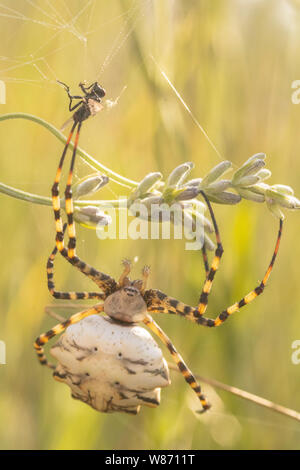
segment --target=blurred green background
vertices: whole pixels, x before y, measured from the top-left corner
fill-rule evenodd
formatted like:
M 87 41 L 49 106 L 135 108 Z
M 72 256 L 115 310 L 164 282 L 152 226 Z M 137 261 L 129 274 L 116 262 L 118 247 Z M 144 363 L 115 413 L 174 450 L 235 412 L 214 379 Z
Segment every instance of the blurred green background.
M 127 177 L 138 181 L 149 171 L 160 171 L 166 176 L 177 164 L 187 161 L 195 162 L 194 177 L 202 176 L 220 160 L 183 108 L 150 59 L 151 53 L 173 81 L 225 159 L 231 160 L 236 168 L 255 152 L 267 153 L 267 166 L 272 172 L 271 182 L 291 185 L 300 194 L 300 171 L 299 136 L 300 106 L 292 103 L 292 82 L 300 78 L 300 1 L 204 0 L 84 1 L 4 0 L 0 9 L 0 79 L 7 83 L 7 105 L 1 105 L 1 113 L 25 112 L 37 115 L 59 127 L 68 117 L 68 101 L 64 91 L 55 82 L 56 78 L 68 83 L 76 95 L 78 82 L 98 79 L 107 91 L 107 97 L 113 99 L 127 86 L 117 107 L 90 120 L 83 127 L 80 145 L 101 163 Z M 138 416 L 100 414 L 70 397 L 69 388 L 52 380 L 50 371 L 38 365 L 32 345 L 36 336 L 57 322 L 44 314 L 44 307 L 52 301 L 47 289 L 45 263 L 54 242 L 54 224 L 51 208 L 30 204 L 1 194 L 1 259 L 0 282 L 1 308 L 0 337 L 7 345 L 7 365 L 0 368 L 0 448 L 5 449 L 205 449 L 281 449 L 300 448 L 300 423 L 223 392 L 216 392 L 204 385 L 204 390 L 215 406 L 210 419 L 198 419 L 193 412 L 197 399 L 179 374 L 172 372 L 172 385 L 162 391 L 161 405 L 155 409 L 142 409 Z M 291 364 L 292 342 L 300 338 L 299 237 L 299 213 L 287 214 L 279 256 L 265 294 L 217 329 L 204 329 L 174 316 L 156 317 L 194 372 L 234 385 L 300 411 L 300 366 Z M 225 251 L 207 311 L 213 316 L 251 290 L 262 277 L 273 252 L 278 223 L 265 206 L 245 201 L 231 207 L 214 205 Z M 78 252 L 83 259 L 115 277 L 120 275 L 122 257 L 140 258 L 134 268 L 137 278 L 144 263 L 152 267 L 150 285 L 192 305 L 196 304 L 204 277 L 200 254 L 184 250 L 183 241 L 98 241 L 94 231 L 79 227 L 78 232 Z M 48 131 L 29 121 L 14 120 L 1 122 L 1 182 L 30 192 L 49 196 L 62 146 Z M 93 288 L 89 282 L 61 259 L 56 264 L 56 284 L 63 290 Z M 127 191 L 111 183 L 100 195 L 110 199 Z M 84 162 L 77 159 L 76 178 L 91 172 Z

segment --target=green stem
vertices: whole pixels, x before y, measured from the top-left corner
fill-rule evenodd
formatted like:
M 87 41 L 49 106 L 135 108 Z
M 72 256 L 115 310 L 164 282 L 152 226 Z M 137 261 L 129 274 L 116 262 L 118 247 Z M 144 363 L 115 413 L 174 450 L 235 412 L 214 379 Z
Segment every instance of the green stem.
M 46 197 L 33 194 L 17 189 L 11 187 L 5 184 L 0 182 L 0 192 L 7 195 L 24 201 L 47 206 L 52 206 L 52 200 L 50 197 Z M 100 208 L 104 209 L 108 207 L 112 207 L 117 208 L 122 207 L 127 207 L 127 198 L 123 198 L 119 201 L 120 200 L 78 200 L 74 201 L 74 206 L 82 207 L 92 205 L 97 206 Z M 64 200 L 62 197 L 62 206 L 64 206 Z
M 8 195 L 15 198 L 29 202 L 37 204 L 46 205 L 52 205 L 52 202 L 50 198 L 36 195 L 20 190 L 11 187 L 3 183 L 0 183 L 0 192 Z
M 78 147 L 77 152 L 83 159 L 85 161 L 99 171 L 104 173 L 117 183 L 124 185 L 130 188 L 134 188 L 139 184 L 134 181 L 124 177 L 114 172 L 105 166 L 100 163 L 82 149 Z M 44 127 L 48 130 L 64 144 L 65 144 L 67 139 L 59 130 L 49 123 L 42 119 L 33 115 L 25 113 L 10 113 L 0 116 L 0 121 L 3 121 L 11 119 L 24 119 L 29 120 L 35 122 Z M 71 142 L 69 147 L 73 148 L 74 144 Z

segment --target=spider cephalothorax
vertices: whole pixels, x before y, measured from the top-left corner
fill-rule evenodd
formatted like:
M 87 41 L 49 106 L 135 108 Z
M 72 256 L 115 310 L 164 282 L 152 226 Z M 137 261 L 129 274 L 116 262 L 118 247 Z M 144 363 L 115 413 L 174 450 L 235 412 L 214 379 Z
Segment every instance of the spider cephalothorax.
M 269 278 L 279 247 L 283 223 L 281 218 L 275 247 L 271 261 L 262 280 L 255 289 L 251 291 L 239 301 L 226 308 L 214 319 L 205 317 L 209 296 L 215 275 L 219 267 L 223 249 L 217 224 L 211 205 L 205 193 L 200 191 L 208 207 L 215 231 L 217 247 L 209 270 L 205 250 L 203 256 L 206 275 L 198 305 L 194 307 L 185 304 L 155 289 L 146 290 L 147 279 L 149 274 L 149 269 L 146 265 L 143 271 L 143 280 L 131 281 L 128 276 L 130 272 L 130 264 L 126 259 L 124 263 L 124 270 L 118 282 L 108 275 L 97 270 L 80 259 L 76 253 L 76 236 L 73 212 L 72 187 L 72 178 L 80 129 L 83 120 L 93 113 L 88 100 L 98 103 L 105 91 L 95 83 L 86 89 L 82 83 L 80 86 L 84 93 L 85 97 L 72 97 L 69 93 L 69 88 L 65 85 L 70 101 L 70 111 L 73 98 L 82 99 L 75 107 L 81 106 L 73 116 L 74 122 L 63 152 L 52 188 L 52 202 L 54 211 L 56 232 L 56 245 L 48 260 L 47 267 L 48 287 L 52 296 L 58 299 L 97 299 L 101 302 L 88 309 L 73 315 L 67 320 L 55 326 L 50 330 L 37 338 L 34 344 L 40 363 L 52 368 L 56 367 L 47 362 L 43 346 L 54 336 L 61 333 L 69 326 L 91 315 L 105 312 L 111 319 L 129 323 L 142 322 L 152 330 L 165 344 L 185 379 L 197 395 L 204 411 L 210 407 L 196 379 L 168 337 L 149 314 L 174 314 L 179 315 L 200 325 L 208 327 L 216 327 L 222 324 L 233 314 L 263 293 L 266 284 Z M 56 291 L 53 280 L 54 272 L 53 265 L 55 256 L 58 251 L 69 263 L 91 279 L 100 288 L 101 292 L 64 292 Z M 63 163 L 73 134 L 78 124 L 65 195 L 65 204 L 67 216 L 67 224 L 63 227 L 60 209 L 59 185 Z M 69 239 L 67 249 L 64 244 L 64 228 L 66 228 Z
M 122 285 L 113 293 L 105 299 L 103 307 L 106 314 L 113 319 L 128 323 L 142 322 L 147 315 L 147 306 L 143 297 L 144 283 L 140 280 L 130 281 L 128 277 L 121 278 Z

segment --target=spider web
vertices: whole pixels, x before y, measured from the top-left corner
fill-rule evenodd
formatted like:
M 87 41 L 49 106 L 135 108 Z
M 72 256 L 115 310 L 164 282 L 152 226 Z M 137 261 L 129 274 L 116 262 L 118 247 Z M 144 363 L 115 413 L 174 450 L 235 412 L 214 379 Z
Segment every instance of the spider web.
M 40 87 L 59 87 L 57 80 L 68 82 L 72 87 L 81 81 L 86 80 L 91 83 L 96 80 L 102 79 L 103 73 L 108 72 L 114 58 L 115 64 L 120 68 L 117 58 L 120 57 L 120 51 L 128 45 L 128 40 L 138 24 L 142 24 L 153 0 L 125 0 L 111 3 L 104 0 L 37 0 L 0 0 L 0 26 L 2 38 L 0 48 L 0 95 L 7 84 L 17 91 L 21 89 L 25 96 L 29 86 Z M 120 94 L 123 83 L 118 82 L 116 94 Z M 114 197 L 117 197 L 110 184 L 106 187 Z M 0 102 L 5 105 L 7 101 L 5 96 Z M 89 166 L 80 159 L 80 165 Z
M 118 2 L 108 8 L 110 17 L 106 17 L 107 9 L 104 2 L 97 0 L 88 0 L 81 2 L 74 0 L 8 0 L 0 2 L 0 26 L 2 33 L 2 37 L 0 53 L 0 79 L 4 82 L 17 82 L 24 84 L 43 85 L 56 84 L 56 81 L 61 74 L 57 62 L 66 58 L 70 48 L 76 48 L 78 60 L 81 64 L 91 61 L 94 51 L 90 50 L 90 43 L 94 41 L 100 42 L 106 32 L 115 37 L 110 43 L 98 48 L 106 54 L 102 62 L 98 55 L 95 61 L 95 75 L 94 79 L 98 79 L 124 45 L 138 22 L 144 17 L 147 6 L 152 0 L 135 0 L 127 10 L 122 8 Z M 21 33 L 26 39 L 26 45 L 18 41 L 15 42 L 23 47 L 16 47 L 14 55 L 5 55 L 5 51 L 15 48 L 10 45 Z M 104 15 L 100 12 L 104 6 Z M 82 80 L 82 76 L 75 79 Z
M 120 59 L 120 53 L 133 32 L 139 25 L 151 27 L 152 11 L 155 7 L 155 0 L 123 0 L 111 3 L 104 0 L 87 0 L 83 1 L 76 0 L 0 0 L 0 26 L 2 33 L 2 39 L 0 49 L 0 85 L 11 82 L 17 83 L 21 85 L 48 86 L 58 86 L 57 80 L 71 84 L 86 80 L 91 83 L 95 80 L 99 81 L 114 59 Z M 66 74 L 73 74 L 69 78 L 65 76 L 66 72 L 61 64 L 67 60 L 76 62 Z M 220 158 L 221 156 L 197 121 L 197 124 Z M 4 55 L 4 51 L 14 50 L 15 55 Z M 196 120 L 188 106 L 184 103 L 185 107 L 194 120 Z M 118 83 L 118 94 L 122 88 L 122 84 Z M 92 63 L 93 73 L 87 71 Z M 11 46 L 12 41 L 16 42 L 16 48 Z M 176 97 L 183 102 L 176 90 Z M 0 95 L 0 102 L 5 102 Z M 168 83 L 172 85 L 167 78 Z

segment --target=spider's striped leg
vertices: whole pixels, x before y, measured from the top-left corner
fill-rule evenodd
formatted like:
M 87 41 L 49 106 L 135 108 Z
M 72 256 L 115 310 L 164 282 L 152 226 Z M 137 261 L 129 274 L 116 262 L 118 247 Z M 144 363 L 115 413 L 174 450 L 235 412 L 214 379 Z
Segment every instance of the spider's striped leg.
M 74 145 L 71 163 L 65 193 L 65 202 L 67 217 L 67 229 L 69 238 L 68 249 L 64 249 L 60 250 L 62 255 L 74 266 L 90 278 L 108 295 L 117 288 L 117 284 L 115 280 L 109 276 L 102 273 L 93 268 L 81 260 L 76 254 L 76 232 L 74 218 L 74 212 L 72 194 L 72 182 L 79 137 L 82 123 L 83 122 L 79 121 Z
M 74 256 L 73 258 L 69 258 L 67 254 L 67 249 L 64 248 L 61 252 L 61 254 L 68 262 L 74 266 L 81 272 L 91 279 L 105 294 L 107 296 L 114 292 L 117 288 L 117 283 L 112 277 L 101 272 L 97 270 L 88 264 L 81 260 L 78 256 Z
M 198 315 L 202 315 L 205 313 L 208 303 L 208 296 L 211 290 L 215 274 L 219 267 L 220 261 L 224 250 L 221 241 L 218 227 L 211 204 L 206 195 L 202 190 L 201 192 L 202 196 L 203 196 L 208 207 L 213 224 L 217 243 L 217 247 L 215 253 L 209 272 L 207 270 L 208 265 L 205 247 L 202 251 L 206 272 L 206 279 L 204 283 L 202 291 L 200 295 L 198 307 Z
M 182 316 L 189 320 L 204 326 L 215 327 L 220 325 L 231 315 L 263 293 L 266 284 L 270 276 L 279 248 L 282 232 L 283 223 L 280 219 L 278 233 L 275 247 L 272 258 L 264 277 L 260 284 L 253 290 L 240 300 L 223 311 L 215 320 L 203 317 L 202 315 L 199 316 L 198 308 L 194 308 L 168 296 L 159 290 L 149 289 L 144 294 L 144 299 L 147 305 L 147 309 L 149 313 L 158 313 L 177 314 Z
M 220 325 L 231 315 L 239 310 L 239 309 L 248 304 L 252 301 L 258 296 L 262 294 L 269 278 L 278 252 L 282 233 L 283 222 L 280 218 L 278 234 L 275 247 L 272 258 L 264 277 L 260 284 L 253 290 L 245 296 L 239 301 L 227 308 L 214 320 L 202 317 L 195 320 L 200 324 L 210 327 L 215 327 Z
M 98 304 L 93 307 L 87 310 L 74 314 L 70 318 L 63 322 L 58 324 L 48 331 L 37 338 L 34 344 L 35 349 L 39 360 L 41 364 L 53 369 L 55 367 L 53 364 L 49 363 L 44 353 L 44 345 L 52 338 L 57 335 L 61 333 L 68 327 L 73 324 L 74 324 L 91 315 L 96 314 L 103 312 L 103 304 Z
M 105 301 L 106 295 L 98 292 L 61 292 L 55 290 L 54 277 L 54 260 L 56 255 L 58 251 L 56 245 L 49 257 L 47 263 L 47 272 L 48 288 L 50 293 L 54 298 L 59 299 L 68 299 L 72 300 L 85 299 L 100 299 Z M 66 225 L 65 223 L 63 230 L 64 233 Z
M 52 187 L 52 203 L 55 217 L 56 237 L 56 247 L 63 257 L 80 271 L 95 282 L 104 292 L 109 294 L 116 289 L 117 283 L 109 276 L 104 274 L 88 265 L 75 255 L 75 248 L 76 244 L 75 233 L 75 225 L 73 219 L 73 206 L 71 186 L 72 180 L 72 172 L 74 167 L 81 122 L 74 122 L 70 133 L 58 167 L 54 183 Z M 68 248 L 71 256 L 68 255 L 68 251 L 64 245 L 64 240 L 63 225 L 60 210 L 60 205 L 59 186 L 62 168 L 64 161 L 67 149 L 77 124 L 78 124 L 71 165 L 71 177 L 69 173 L 69 176 L 66 191 L 66 208 L 68 220 L 68 230 L 70 238 Z
M 76 255 L 76 233 L 74 219 L 73 214 L 74 212 L 72 194 L 72 186 L 73 174 L 75 163 L 78 144 L 79 138 L 82 123 L 83 122 L 79 121 L 75 139 L 72 157 L 69 172 L 67 183 L 65 191 L 65 204 L 67 216 L 67 220 L 68 222 L 67 227 L 69 239 L 68 246 L 68 258 L 73 259 Z
M 201 402 L 202 408 L 201 413 L 209 409 L 211 405 L 207 401 L 204 395 L 202 394 L 200 385 L 198 384 L 196 379 L 190 370 L 185 363 L 183 359 L 174 346 L 168 337 L 163 331 L 148 314 L 143 321 L 161 340 L 167 347 L 174 360 L 187 383 L 189 384 L 196 394 Z
M 77 122 L 74 122 L 70 132 L 62 154 L 56 174 L 54 183 L 52 187 L 52 202 L 54 213 L 55 218 L 56 234 L 56 245 L 59 251 L 60 251 L 64 248 L 64 244 L 63 239 L 64 238 L 62 221 L 60 211 L 59 183 L 60 183 L 62 168 L 69 145 L 75 129 L 77 125 Z
M 203 244 L 202 249 L 202 255 L 203 261 L 206 277 L 207 280 L 209 273 L 209 270 L 210 272 L 208 260 L 206 247 L 205 244 Z

